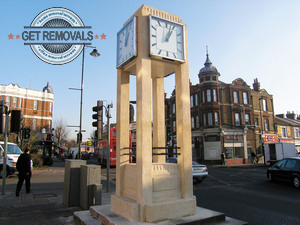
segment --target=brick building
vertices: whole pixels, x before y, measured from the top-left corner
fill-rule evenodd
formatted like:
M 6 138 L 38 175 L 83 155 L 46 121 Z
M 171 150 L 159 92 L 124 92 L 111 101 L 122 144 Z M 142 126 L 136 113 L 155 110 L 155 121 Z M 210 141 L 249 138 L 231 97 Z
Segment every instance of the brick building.
M 232 83 L 227 84 L 219 80 L 220 74 L 215 66 L 213 66 L 207 53 L 206 60 L 198 75 L 199 79 L 199 84 L 190 86 L 190 92 L 192 140 L 192 144 L 193 160 L 208 164 L 213 164 L 220 163 L 221 157 L 221 153 L 225 152 L 227 163 L 231 164 L 242 163 L 248 163 L 251 155 L 252 151 L 261 157 L 263 151 L 261 143 L 263 135 L 275 133 L 274 124 L 273 95 L 268 94 L 265 89 L 260 89 L 260 85 L 257 79 L 254 80 L 253 89 L 241 78 L 237 78 Z M 166 100 L 166 124 L 168 136 L 167 144 L 170 146 L 176 146 L 176 134 L 175 89 L 170 98 Z
M 0 100 L 4 100 L 9 107 L 10 110 L 21 110 L 22 118 L 22 122 L 23 127 L 29 127 L 33 131 L 39 131 L 40 128 L 46 128 L 46 130 L 50 130 L 52 127 L 52 119 L 54 96 L 53 91 L 48 82 L 41 92 L 39 91 L 20 87 L 16 84 L 0 85 Z

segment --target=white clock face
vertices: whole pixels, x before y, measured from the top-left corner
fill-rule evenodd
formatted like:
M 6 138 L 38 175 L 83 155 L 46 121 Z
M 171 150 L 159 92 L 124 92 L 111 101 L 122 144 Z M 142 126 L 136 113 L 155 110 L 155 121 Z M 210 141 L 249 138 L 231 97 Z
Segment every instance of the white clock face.
M 185 61 L 184 37 L 184 31 L 183 24 L 178 23 L 154 16 L 150 15 L 150 55 L 160 56 L 164 58 L 181 61 Z
M 136 17 L 133 17 L 131 20 L 126 23 L 122 29 L 118 32 L 117 37 L 117 67 L 118 67 L 133 57 L 136 56 Z

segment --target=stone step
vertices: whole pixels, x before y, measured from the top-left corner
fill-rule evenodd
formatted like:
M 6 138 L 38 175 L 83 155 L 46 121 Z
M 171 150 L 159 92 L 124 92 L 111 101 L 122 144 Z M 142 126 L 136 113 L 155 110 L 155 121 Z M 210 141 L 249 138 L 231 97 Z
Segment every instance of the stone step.
M 99 225 L 103 224 L 116 225 L 128 225 L 132 224 L 141 225 L 149 225 L 154 224 L 158 225 L 185 224 L 194 225 L 192 224 L 203 225 L 247 225 L 248 223 L 243 221 L 228 217 L 227 217 L 222 213 L 207 209 L 199 207 L 196 208 L 196 214 L 192 216 L 185 217 L 156 223 L 136 222 L 132 222 L 125 219 L 119 216 L 110 210 L 110 205 L 104 205 L 100 206 L 92 206 L 89 211 L 83 211 L 75 212 L 73 216 L 73 221 L 74 225 Z

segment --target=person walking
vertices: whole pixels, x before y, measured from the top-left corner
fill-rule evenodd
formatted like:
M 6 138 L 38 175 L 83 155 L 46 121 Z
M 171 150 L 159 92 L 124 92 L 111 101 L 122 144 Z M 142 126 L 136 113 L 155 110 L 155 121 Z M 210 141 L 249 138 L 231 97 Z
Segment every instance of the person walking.
M 24 181 L 25 179 L 25 183 L 26 193 L 30 193 L 30 187 L 31 169 L 31 156 L 29 153 L 29 149 L 25 149 L 24 153 L 20 155 L 17 161 L 16 168 L 19 173 L 18 177 L 18 181 L 16 191 L 16 196 L 18 197 Z
M 224 151 L 221 155 L 221 165 L 223 165 L 224 163 L 224 166 L 226 161 L 225 158 L 225 154 Z

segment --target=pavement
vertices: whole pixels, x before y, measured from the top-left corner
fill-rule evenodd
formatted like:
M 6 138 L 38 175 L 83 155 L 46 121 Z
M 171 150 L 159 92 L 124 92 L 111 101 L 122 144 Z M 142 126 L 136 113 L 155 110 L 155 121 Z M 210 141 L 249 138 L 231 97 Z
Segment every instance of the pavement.
M 6 190 L 4 196 L 2 189 L 2 178 L 0 181 L 1 182 L 0 187 L 1 192 L 0 197 L 0 225 L 49 225 L 72 225 L 73 213 L 77 211 L 82 211 L 81 207 L 67 207 L 62 204 L 63 200 L 63 192 L 64 174 L 65 170 L 63 161 L 57 159 L 49 170 L 44 170 L 40 171 L 34 170 L 32 171 L 31 186 L 31 193 L 26 194 L 25 189 L 25 185 L 24 183 L 18 198 L 15 194 L 16 185 L 18 180 L 17 175 L 10 176 L 6 180 Z M 101 182 L 103 187 L 102 196 L 102 205 L 110 204 L 110 195 L 115 193 L 115 186 L 113 181 L 111 182 L 110 193 L 107 193 L 106 188 L 106 177 L 101 176 L 102 180 Z
M 23 184 L 19 197 L 15 197 L 15 190 L 18 179 L 16 175 L 11 176 L 6 179 L 6 193 L 1 192 L 0 197 L 0 225 L 46 225 L 50 224 L 61 225 L 72 225 L 73 213 L 77 211 L 82 211 L 81 207 L 67 207 L 62 204 L 63 200 L 63 186 L 64 180 L 65 164 L 63 161 L 56 159 L 52 167 L 48 170 L 39 171 L 35 170 L 32 171 L 31 186 L 31 193 L 27 194 L 25 192 L 25 184 Z M 111 180 L 110 192 L 106 192 L 106 177 L 102 172 L 101 181 L 103 189 L 102 192 L 102 205 L 110 204 L 110 196 L 115 193 L 115 182 Z M 237 167 L 241 166 L 245 167 L 260 166 L 264 166 L 263 164 L 249 165 L 250 164 L 232 165 L 227 165 L 220 166 L 222 165 L 208 166 L 209 167 Z M 2 178 L 0 181 L 0 190 L 2 190 Z

